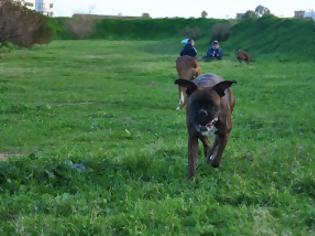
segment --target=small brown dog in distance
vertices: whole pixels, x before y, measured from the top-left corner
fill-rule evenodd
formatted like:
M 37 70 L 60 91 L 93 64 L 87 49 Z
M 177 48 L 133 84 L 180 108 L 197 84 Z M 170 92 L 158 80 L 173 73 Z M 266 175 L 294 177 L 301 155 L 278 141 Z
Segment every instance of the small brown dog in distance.
M 223 152 L 228 140 L 228 138 L 232 128 L 232 113 L 235 101 L 235 99 L 230 88 L 230 86 L 237 81 L 224 80 L 220 77 L 214 74 L 206 74 L 198 76 L 194 81 L 180 79 L 176 80 L 175 83 L 180 86 L 186 88 L 187 98 L 187 107 L 186 118 L 188 133 L 188 167 L 189 177 L 193 177 L 195 175 L 198 152 L 198 138 L 203 143 L 205 156 L 206 156 L 208 163 L 215 167 L 219 166 Z M 213 131 L 215 135 L 215 141 L 212 147 L 211 147 L 207 136 Z
M 193 57 L 185 55 L 186 56 L 181 56 L 177 58 L 176 63 L 176 67 L 178 79 L 189 80 L 189 81 L 193 80 L 201 74 L 201 69 L 197 60 Z M 177 110 L 183 108 L 186 104 L 186 97 L 185 93 L 186 89 L 187 88 L 179 86 L 179 103 L 177 109 Z
M 237 49 L 236 52 L 236 58 L 240 63 L 244 62 L 248 64 L 251 61 L 251 57 L 249 53 L 245 51 L 243 51 L 239 49 Z

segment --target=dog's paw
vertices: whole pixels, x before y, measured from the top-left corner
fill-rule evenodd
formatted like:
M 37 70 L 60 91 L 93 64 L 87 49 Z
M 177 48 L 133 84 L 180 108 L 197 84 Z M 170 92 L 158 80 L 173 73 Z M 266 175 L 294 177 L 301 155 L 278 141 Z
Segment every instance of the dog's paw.
M 208 158 L 208 161 L 211 162 L 214 160 L 214 155 L 210 155 Z
M 214 155 L 210 155 L 208 159 L 209 165 L 210 163 L 212 167 L 217 168 L 219 167 L 220 163 L 216 160 Z
M 208 149 L 204 150 L 205 159 L 208 160 L 208 158 L 211 154 L 211 149 L 210 148 L 206 148 Z

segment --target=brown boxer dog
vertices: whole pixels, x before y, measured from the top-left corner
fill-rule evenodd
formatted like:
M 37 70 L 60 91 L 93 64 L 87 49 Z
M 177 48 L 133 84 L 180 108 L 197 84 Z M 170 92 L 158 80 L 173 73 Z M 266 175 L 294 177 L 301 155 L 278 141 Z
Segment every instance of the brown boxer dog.
M 185 88 L 188 96 L 187 103 L 186 121 L 188 132 L 188 165 L 189 177 L 193 177 L 195 175 L 198 152 L 198 138 L 202 141 L 204 148 L 204 152 L 208 162 L 210 164 L 214 167 L 218 167 L 220 163 L 222 155 L 232 128 L 232 113 L 235 101 L 234 95 L 231 93 L 230 86 L 237 81 L 224 80 L 220 77 L 214 74 L 205 74 L 198 77 L 194 81 L 179 79 L 174 83 Z M 214 132 L 215 136 L 215 140 L 213 146 L 211 147 L 207 136 L 212 132 Z
M 193 57 L 185 55 L 185 56 L 178 57 L 176 61 L 176 67 L 178 79 L 192 80 L 194 79 L 201 74 L 201 69 L 197 60 Z M 186 88 L 179 86 L 179 103 L 177 109 L 178 110 L 182 108 L 186 105 L 185 92 Z

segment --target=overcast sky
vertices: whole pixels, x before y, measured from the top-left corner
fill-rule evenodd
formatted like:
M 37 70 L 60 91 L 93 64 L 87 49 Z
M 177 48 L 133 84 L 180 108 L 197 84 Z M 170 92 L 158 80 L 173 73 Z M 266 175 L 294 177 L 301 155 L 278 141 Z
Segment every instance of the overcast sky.
M 244 12 L 249 9 L 254 10 L 256 6 L 260 4 L 269 8 L 274 15 L 288 17 L 293 16 L 295 10 L 302 10 L 315 9 L 315 0 L 215 0 L 189 0 L 191 1 L 183 0 L 51 0 L 54 4 L 54 12 L 55 16 L 70 16 L 74 13 L 87 13 L 113 15 L 119 14 L 133 16 L 140 16 L 144 12 L 148 13 L 153 17 L 172 17 L 176 16 L 183 17 L 198 17 L 201 15 L 201 11 L 205 10 L 208 14 L 208 17 L 217 18 L 225 18 L 227 17 L 234 18 L 237 12 Z

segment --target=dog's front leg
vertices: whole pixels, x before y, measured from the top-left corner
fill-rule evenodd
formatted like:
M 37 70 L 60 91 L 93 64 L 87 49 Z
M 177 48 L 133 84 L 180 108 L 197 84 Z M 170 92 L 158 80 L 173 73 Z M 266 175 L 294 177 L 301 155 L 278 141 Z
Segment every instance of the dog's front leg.
M 183 88 L 179 86 L 178 89 L 179 87 L 179 100 L 178 107 L 175 109 L 178 110 L 182 109 L 185 105 L 185 88 Z
M 188 170 L 189 178 L 193 177 L 195 174 L 197 162 L 198 154 L 198 136 L 194 135 L 189 135 L 188 142 Z
M 209 140 L 207 136 L 204 136 L 200 134 L 199 137 L 199 138 L 203 144 L 204 150 L 205 158 L 208 158 L 211 152 L 211 146 Z
M 208 159 L 209 163 L 214 167 L 219 167 L 222 155 L 226 145 L 227 144 L 228 136 L 227 134 L 217 134 L 214 145 L 213 146 L 213 150 L 212 148 L 211 154 Z

